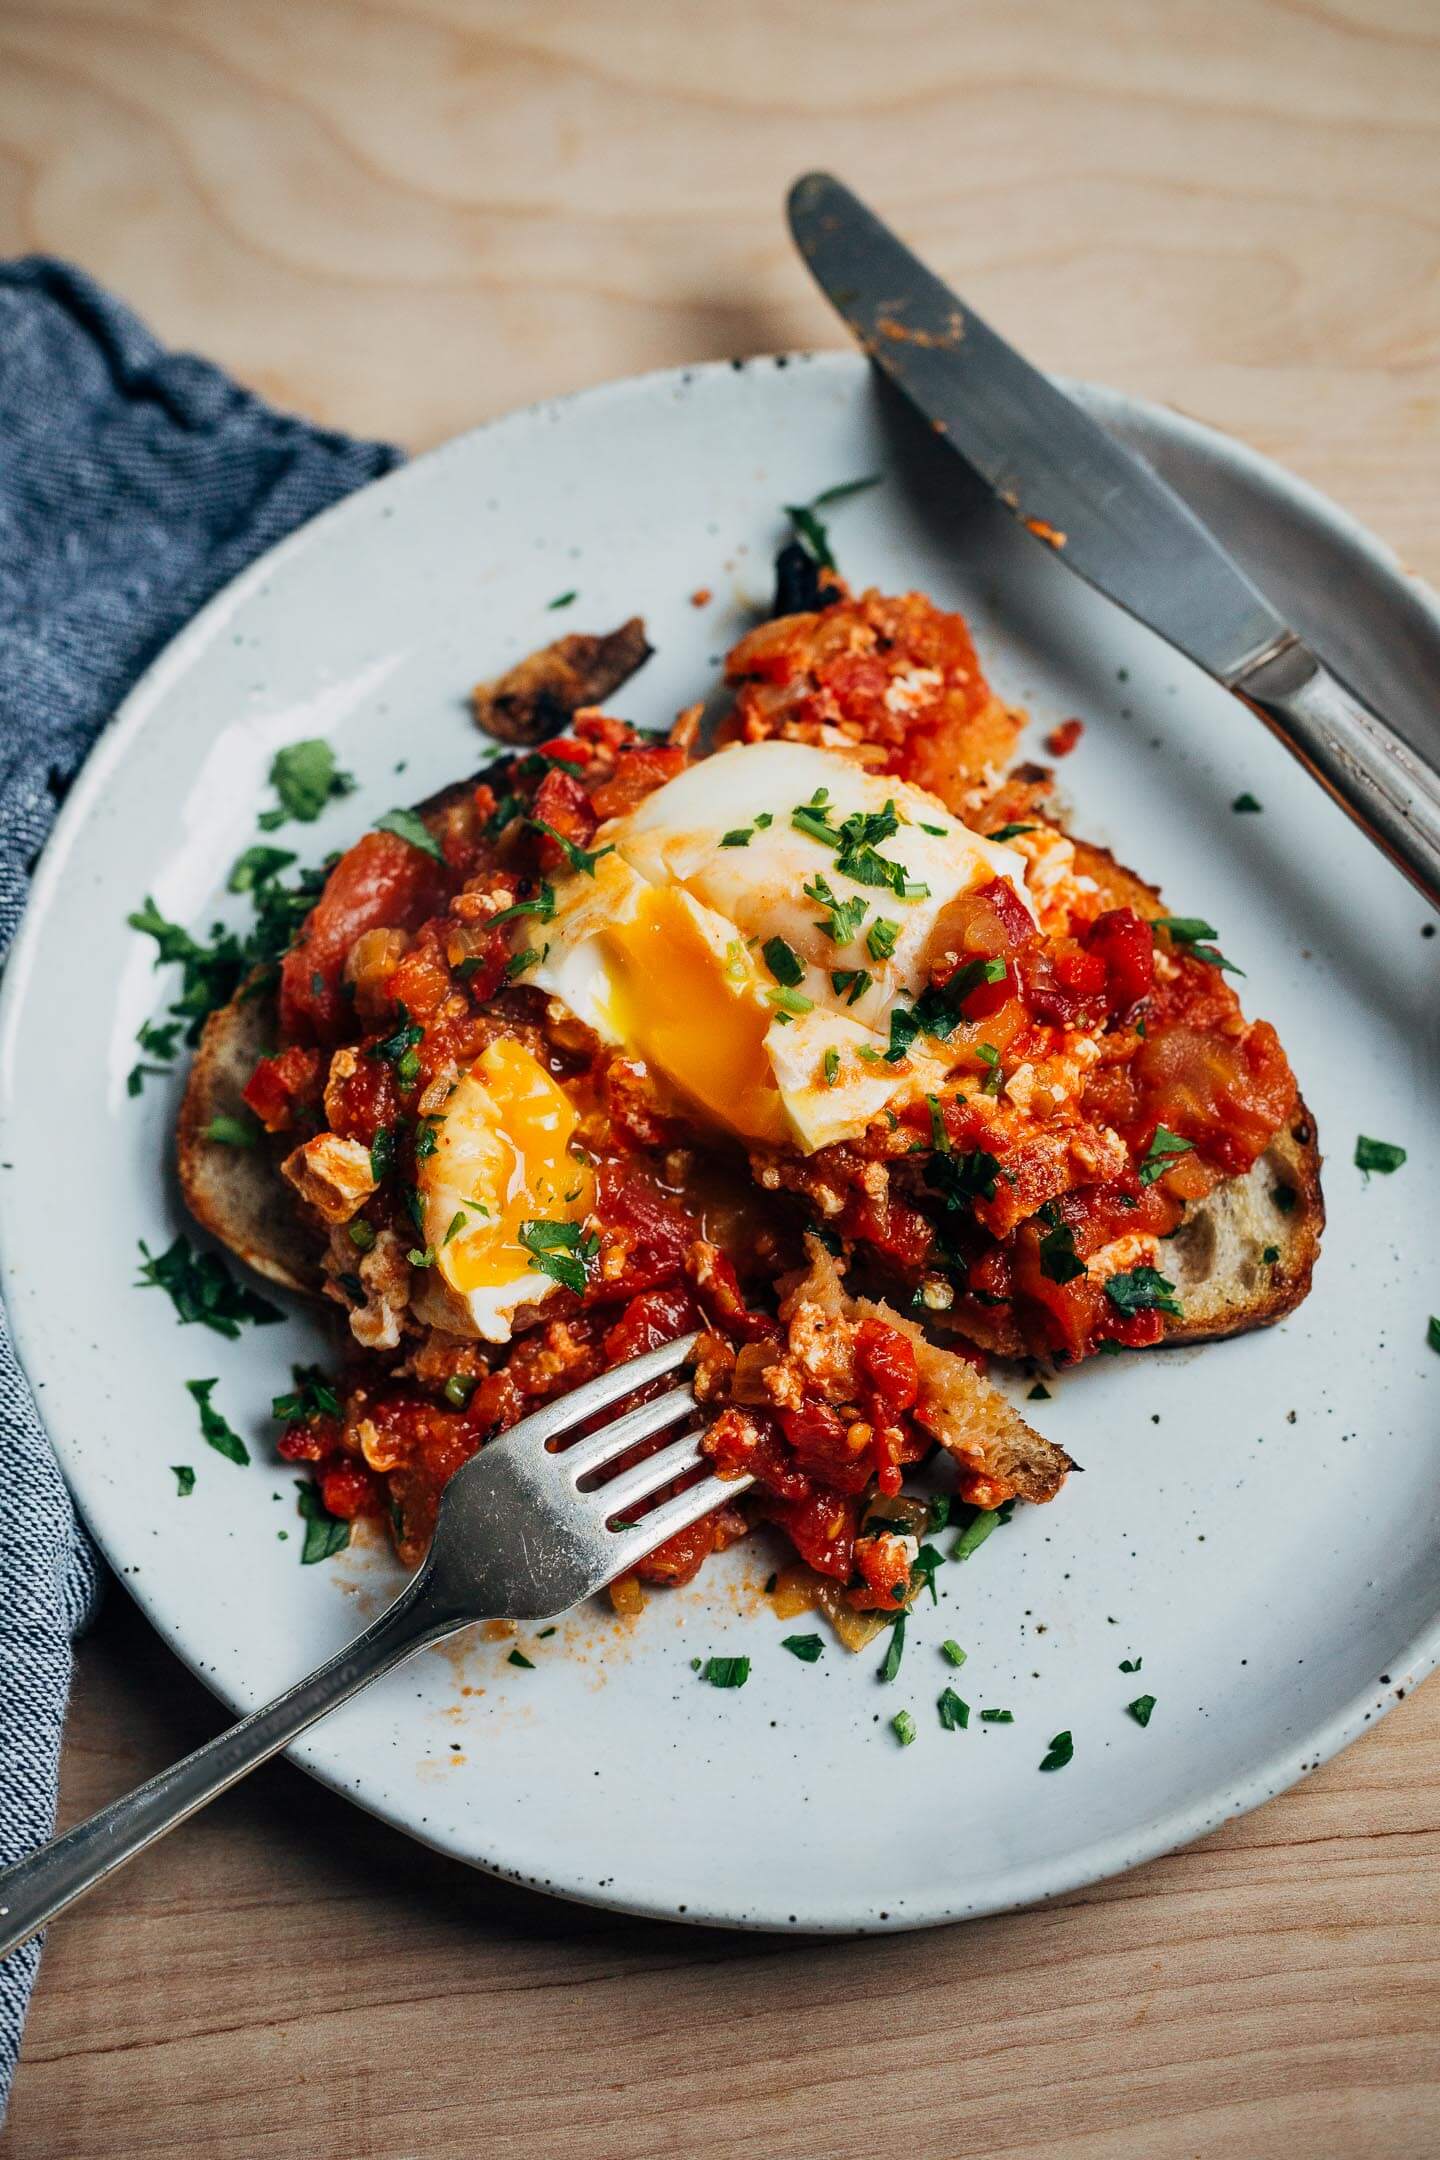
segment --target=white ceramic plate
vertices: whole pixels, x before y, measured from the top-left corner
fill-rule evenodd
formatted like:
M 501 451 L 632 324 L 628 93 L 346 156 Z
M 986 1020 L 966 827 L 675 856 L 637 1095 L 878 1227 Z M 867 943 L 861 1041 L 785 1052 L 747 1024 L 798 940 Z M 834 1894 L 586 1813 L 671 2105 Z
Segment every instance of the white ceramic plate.
M 1064 1892 L 1181 1843 L 1286 1786 L 1360 1732 L 1433 1664 L 1440 1642 L 1440 1360 L 1426 1344 L 1426 1315 L 1440 1307 L 1440 1212 L 1435 1208 L 1436 960 L 1420 903 L 1240 707 L 1066 573 L 881 400 L 859 360 L 831 356 L 657 375 L 519 414 L 434 453 L 315 522 L 219 597 L 155 666 L 103 740 L 61 816 L 8 974 L 0 1046 L 5 1287 L 23 1357 L 69 1480 L 111 1562 L 165 1637 L 230 1706 L 249 1710 L 331 1652 L 398 1581 L 378 1546 L 302 1569 L 292 1473 L 269 1461 L 268 1399 L 294 1359 L 322 1353 L 309 1318 L 227 1342 L 176 1323 L 163 1297 L 133 1288 L 137 1236 L 159 1246 L 182 1224 L 168 1164 L 174 1085 L 126 1098 L 136 1030 L 168 992 L 124 915 L 149 890 L 168 915 L 201 928 L 220 912 L 226 867 L 253 838 L 273 749 L 302 735 L 329 735 L 363 791 L 281 837 L 317 856 L 481 760 L 461 698 L 467 686 L 565 627 L 604 628 L 641 609 L 659 652 L 617 704 L 656 725 L 712 681 L 719 657 L 767 594 L 782 504 L 874 470 L 885 482 L 832 513 L 833 540 L 853 580 L 926 591 L 966 609 L 993 680 L 1045 729 L 1077 713 L 1087 734 L 1065 771 L 1078 825 L 1220 927 L 1252 1010 L 1274 1018 L 1320 1124 L 1331 1221 L 1312 1299 L 1282 1328 L 1211 1348 L 1101 1361 L 1058 1383 L 1041 1421 L 1086 1467 L 1052 1507 L 1025 1509 L 969 1565 L 941 1570 L 941 1605 L 917 1612 L 898 1681 L 878 1682 L 878 1652 L 798 1664 L 756 1592 L 769 1557 L 742 1550 L 627 1628 L 595 1608 L 527 1649 L 531 1672 L 482 1639 L 419 1659 L 335 1716 L 295 1753 L 332 1786 L 447 1853 L 569 1896 L 643 1912 L 777 1928 L 913 1927 Z M 1091 391 L 1099 415 L 1146 448 L 1234 544 L 1282 607 L 1424 742 L 1440 660 L 1437 609 L 1359 529 L 1260 459 L 1175 416 Z M 202 1445 L 184 1380 L 207 1376 L 256 1458 L 240 1470 Z M 951 1680 L 974 1707 L 1008 1707 L 1015 1722 L 941 1731 L 934 1702 Z M 1408 1146 L 1406 1168 L 1366 1182 L 1351 1163 L 1357 1130 Z M 694 1678 L 691 1658 L 743 1650 L 754 1662 L 748 1686 L 722 1693 Z M 1061 1774 L 1037 1774 L 1051 1735 L 1072 1730 L 1075 1759 Z M 902 1751 L 888 1721 L 909 1707 L 919 1739 Z M 1147 1731 L 1124 1708 L 1143 1691 L 1158 1699 Z M 197 1466 L 194 1496 L 178 1499 L 171 1463 Z M 969 1652 L 959 1675 L 939 1655 L 945 1636 Z M 1242 789 L 1263 801 L 1263 816 L 1231 814 Z

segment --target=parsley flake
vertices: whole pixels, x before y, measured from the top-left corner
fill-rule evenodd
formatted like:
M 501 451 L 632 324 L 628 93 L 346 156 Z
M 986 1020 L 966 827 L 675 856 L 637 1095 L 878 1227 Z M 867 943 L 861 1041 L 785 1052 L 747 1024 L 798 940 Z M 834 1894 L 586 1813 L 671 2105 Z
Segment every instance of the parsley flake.
M 352 793 L 356 784 L 352 776 L 338 769 L 331 744 L 321 739 L 307 739 L 279 749 L 272 763 L 269 776 L 279 798 L 279 808 L 264 811 L 257 820 L 262 830 L 274 830 L 288 820 L 308 823 L 316 821 L 330 799 Z M 232 890 L 243 890 L 247 887 L 232 885 Z
M 599 1254 L 600 1241 L 597 1235 L 583 1236 L 580 1225 L 572 1221 L 541 1220 L 522 1221 L 518 1233 L 519 1241 L 530 1253 L 530 1268 L 547 1275 L 580 1296 L 587 1287 L 589 1263 Z
M 769 971 L 778 983 L 789 988 L 797 987 L 804 980 L 805 966 L 799 954 L 781 936 L 774 936 L 763 943 L 762 953 Z
M 1407 1152 L 1404 1147 L 1361 1134 L 1357 1139 L 1354 1158 L 1355 1166 L 1368 1175 L 1372 1172 L 1390 1175 L 1407 1161 Z
M 941 1728 L 947 1731 L 962 1730 L 968 1727 L 970 1712 L 969 1706 L 954 1690 L 947 1686 L 938 1698 L 937 1706 Z
M 1153 1184 L 1168 1170 L 1179 1157 L 1193 1150 L 1193 1143 L 1170 1131 L 1161 1123 L 1156 1129 L 1148 1150 L 1139 1167 L 1139 1179 L 1142 1184 Z
M 816 1633 L 805 1635 L 793 1635 L 782 1639 L 781 1646 L 802 1662 L 809 1663 L 817 1662 L 822 1654 L 824 1645 L 821 1637 Z
M 904 1653 L 906 1624 L 905 1614 L 901 1614 L 893 1623 L 885 1657 L 879 1670 L 879 1680 L 884 1683 L 894 1682 L 900 1669 Z
M 164 1253 L 152 1256 L 144 1241 L 139 1241 L 141 1265 L 137 1287 L 156 1287 L 168 1294 L 180 1324 L 201 1324 L 227 1339 L 238 1339 L 243 1322 L 264 1326 L 284 1319 L 283 1311 L 251 1290 L 234 1282 L 222 1260 L 215 1253 L 193 1251 L 183 1232 Z
M 194 1489 L 196 1480 L 194 1468 L 189 1465 L 172 1465 L 171 1467 L 177 1481 L 177 1497 L 189 1497 Z
M 1111 1302 L 1122 1315 L 1129 1316 L 1144 1310 L 1156 1310 L 1183 1319 L 1183 1309 L 1175 1295 L 1175 1285 L 1152 1267 L 1144 1265 L 1108 1276 L 1103 1287 Z
M 1155 1696 L 1146 1694 L 1136 1698 L 1125 1706 L 1129 1713 L 1142 1728 L 1148 1726 L 1156 1701 Z
M 1040 1770 L 1046 1772 L 1056 1771 L 1068 1765 L 1072 1759 L 1074 1751 L 1072 1734 L 1067 1730 L 1054 1736 L 1049 1745 L 1049 1750 L 1039 1765 Z
M 211 1402 L 211 1395 L 218 1382 L 217 1376 L 206 1379 L 190 1380 L 184 1384 L 197 1405 L 202 1435 L 208 1445 L 237 1465 L 248 1465 L 251 1459 L 245 1443 Z
M 394 835 L 443 865 L 446 860 L 438 841 L 415 811 L 402 807 L 393 808 L 375 821 L 374 830 Z
M 307 1526 L 301 1554 L 301 1565 L 316 1565 L 348 1547 L 351 1535 L 350 1522 L 331 1514 L 325 1506 L 318 1484 L 308 1481 L 297 1481 L 297 1510 Z
M 715 1688 L 730 1689 L 739 1688 L 746 1684 L 750 1675 L 751 1662 L 748 1656 L 711 1656 L 706 1660 L 702 1669 L 702 1679 Z

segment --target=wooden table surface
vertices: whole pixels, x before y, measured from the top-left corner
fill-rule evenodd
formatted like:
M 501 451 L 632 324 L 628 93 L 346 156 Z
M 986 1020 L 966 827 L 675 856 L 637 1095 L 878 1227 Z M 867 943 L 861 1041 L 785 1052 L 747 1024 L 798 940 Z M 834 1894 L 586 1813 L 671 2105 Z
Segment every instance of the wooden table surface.
M 1166 400 L 1240 434 L 1334 495 L 1440 581 L 1440 11 L 1427 0 L 727 0 L 0 0 L 0 248 L 71 256 L 127 295 L 169 340 L 209 352 L 273 398 L 337 425 L 422 446 L 530 398 L 661 364 L 837 340 L 785 240 L 779 204 L 796 170 L 827 163 L 876 199 L 981 308 L 1039 360 Z M 54 1929 L 2 2150 L 20 2160 L 130 2154 L 328 2160 L 495 2156 L 958 2156 L 1423 2155 L 1440 2148 L 1440 1689 L 1426 1691 L 1301 1788 L 1185 1852 L 1055 1906 L 919 1937 L 810 1944 L 635 1923 L 528 1896 L 428 1854 L 278 1764 Z M 64 1774 L 64 1817 L 84 1813 L 214 1731 L 219 1714 L 116 1591 L 81 1655 Z

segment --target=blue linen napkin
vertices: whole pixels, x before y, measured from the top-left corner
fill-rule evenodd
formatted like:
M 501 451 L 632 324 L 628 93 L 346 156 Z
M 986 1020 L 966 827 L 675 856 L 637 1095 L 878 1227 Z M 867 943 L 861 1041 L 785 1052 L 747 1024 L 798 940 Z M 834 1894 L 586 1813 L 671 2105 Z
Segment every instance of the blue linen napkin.
M 149 662 L 203 603 L 256 556 L 333 501 L 393 468 L 402 454 L 388 445 L 355 441 L 274 411 L 202 358 L 166 351 L 137 319 L 81 272 L 45 257 L 0 264 L 0 961 L 18 928 L 32 868 L 65 790 L 114 708 Z M 97 1594 L 97 1560 L 74 1514 L 0 1313 L 0 1864 L 10 1864 L 51 1834 L 73 1636 L 89 1619 Z M 34 1941 L 0 1965 L 0 2117 L 2 2121 L 40 1948 Z

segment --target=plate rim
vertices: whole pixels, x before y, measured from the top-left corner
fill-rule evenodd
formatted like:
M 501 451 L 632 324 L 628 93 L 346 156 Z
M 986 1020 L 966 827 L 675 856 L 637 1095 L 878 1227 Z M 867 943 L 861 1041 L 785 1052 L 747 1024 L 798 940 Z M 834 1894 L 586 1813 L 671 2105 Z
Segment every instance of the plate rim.
M 702 1896 L 684 1909 L 637 1889 L 608 1890 L 540 1875 L 428 1829 L 317 1758 L 308 1737 L 286 1750 L 288 1759 L 342 1797 L 424 1846 L 495 1876 L 569 1901 L 643 1918 L 772 1933 L 830 1935 L 906 1932 L 1043 1904 L 1180 1849 L 1287 1790 L 1372 1728 L 1440 1663 L 1439 1608 L 1392 1656 L 1404 1679 L 1377 1698 L 1373 1684 L 1352 1694 L 1297 1742 L 1275 1749 L 1250 1774 L 1173 1808 L 1144 1831 L 1122 1830 L 1006 1871 L 1000 1894 L 939 1900 L 929 1908 L 877 1915 L 873 1902 L 836 1892 L 828 1914 L 799 1920 Z M 299 554 L 326 542 L 349 519 L 371 513 L 378 490 L 393 496 L 426 483 L 433 468 L 491 433 L 587 405 L 647 396 L 765 368 L 793 366 L 854 378 L 868 371 L 863 357 L 843 348 L 821 348 L 670 366 L 615 378 L 509 410 L 433 447 L 326 508 L 263 553 L 209 599 L 154 658 L 99 732 L 44 844 L 0 986 L 0 1134 L 15 1118 L 12 1047 L 52 901 L 97 796 L 152 712 L 233 613 Z M 1440 635 L 1440 595 L 1344 506 L 1234 435 L 1163 402 L 1057 374 L 1054 380 L 1112 426 L 1137 422 L 1239 472 L 1362 557 Z M 161 1637 L 228 1712 L 241 1716 L 254 1705 L 227 1690 L 189 1651 L 150 1590 L 153 1580 L 122 1571 L 68 1475 L 66 1443 L 51 1430 L 27 1355 L 27 1324 L 11 1301 L 6 1310 L 15 1351 L 73 1503 L 117 1579 Z M 6 1210 L 0 1207 L 0 1272 L 14 1264 Z

